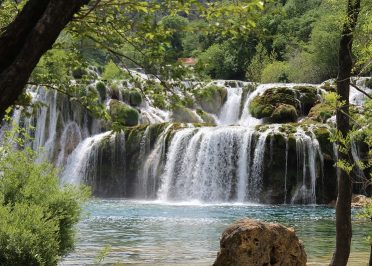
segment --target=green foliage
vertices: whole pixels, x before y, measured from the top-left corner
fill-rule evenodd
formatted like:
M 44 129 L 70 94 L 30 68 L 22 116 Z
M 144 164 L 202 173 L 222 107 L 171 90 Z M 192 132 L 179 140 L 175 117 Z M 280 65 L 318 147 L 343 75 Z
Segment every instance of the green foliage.
M 119 80 L 124 79 L 127 77 L 123 71 L 111 60 L 105 65 L 102 75 L 102 79 L 105 80 Z
M 96 83 L 96 89 L 98 92 L 101 100 L 103 101 L 105 100 L 107 95 L 106 96 L 106 91 L 107 89 L 105 84 L 101 81 L 100 81 Z
M 166 50 L 166 59 L 169 60 L 177 60 L 177 58 L 182 56 L 183 49 L 182 38 L 184 37 L 186 28 L 187 27 L 189 22 L 187 18 L 182 17 L 178 15 L 172 15 L 163 17 L 159 24 L 164 27 L 164 31 L 171 31 L 172 33 L 170 37 L 170 45 L 169 49 Z
M 261 78 L 263 70 L 271 61 L 271 60 L 266 49 L 261 42 L 256 46 L 256 53 L 250 62 L 246 73 L 246 78 L 250 81 L 256 82 L 260 82 L 262 78 Z
M 264 68 L 262 72 L 261 80 L 263 83 L 284 82 L 282 83 L 290 82 L 289 78 L 290 74 L 288 63 L 285 62 L 275 61 L 274 62 L 269 64 Z
M 57 265 L 58 260 L 72 250 L 74 243 L 74 237 L 75 233 L 74 226 L 78 221 L 81 214 L 81 204 L 89 195 L 87 188 L 65 187 L 61 188 L 59 183 L 58 172 L 49 162 L 37 162 L 38 154 L 30 149 L 23 147 L 25 137 L 22 129 L 15 132 L 7 132 L 5 140 L 0 148 L 0 238 L 0 257 L 1 265 Z M 21 146 L 22 150 L 14 150 L 15 145 Z

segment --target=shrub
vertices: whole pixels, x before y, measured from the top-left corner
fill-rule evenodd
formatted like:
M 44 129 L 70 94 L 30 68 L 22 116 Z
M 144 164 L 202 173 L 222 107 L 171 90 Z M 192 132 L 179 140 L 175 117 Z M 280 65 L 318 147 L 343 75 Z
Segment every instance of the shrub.
M 278 82 L 290 82 L 289 77 L 290 73 L 288 64 L 285 62 L 276 61 L 270 64 L 269 64 L 263 69 L 261 78 L 261 82 L 265 83 Z
M 96 88 L 99 94 L 101 100 L 104 101 L 106 98 L 106 88 L 105 84 L 101 81 L 99 81 L 98 83 L 97 81 Z
M 74 227 L 81 215 L 81 204 L 89 194 L 86 188 L 60 187 L 57 170 L 48 162 L 36 162 L 37 153 L 28 148 L 21 150 L 14 150 L 14 144 L 6 142 L 0 148 L 0 259 L 1 265 L 56 265 L 59 259 L 73 249 L 75 232 Z

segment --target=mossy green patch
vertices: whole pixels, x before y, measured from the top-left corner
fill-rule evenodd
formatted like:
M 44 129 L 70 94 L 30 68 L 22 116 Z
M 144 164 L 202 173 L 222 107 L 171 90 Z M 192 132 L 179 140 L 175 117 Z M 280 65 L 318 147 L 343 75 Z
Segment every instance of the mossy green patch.
M 327 104 L 323 103 L 319 103 L 312 107 L 309 112 L 308 117 L 313 120 L 316 121 L 324 123 L 324 122 L 335 114 L 335 111 L 333 107 Z
M 106 85 L 101 81 L 100 81 L 96 83 L 96 89 L 99 95 L 101 100 L 104 101 L 106 98 Z
M 196 114 L 190 109 L 186 107 L 179 105 L 175 105 L 173 108 L 171 117 L 174 122 L 191 123 L 196 123 L 201 122 Z
M 367 87 L 371 89 L 372 89 L 372 78 L 370 78 L 366 80 L 365 85 Z
M 271 116 L 272 121 L 274 121 L 277 123 L 293 122 L 297 121 L 298 116 L 297 113 L 296 109 L 294 106 L 286 104 L 281 104 L 275 109 Z
M 139 89 L 133 89 L 129 91 L 129 101 L 131 106 L 139 106 L 142 102 L 143 99 L 142 98 L 141 91 L 140 93 Z
M 114 123 L 117 123 L 122 126 L 133 126 L 138 124 L 139 118 L 139 114 L 137 110 L 129 106 L 124 103 L 117 100 L 111 100 L 110 103 L 110 114 L 112 119 Z

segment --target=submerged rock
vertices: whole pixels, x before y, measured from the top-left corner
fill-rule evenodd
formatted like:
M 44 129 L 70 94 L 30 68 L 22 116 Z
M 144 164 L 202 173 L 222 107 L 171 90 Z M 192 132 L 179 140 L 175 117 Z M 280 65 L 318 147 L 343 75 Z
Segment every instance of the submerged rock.
M 297 237 L 293 228 L 287 228 L 279 224 L 269 223 L 265 223 L 249 219 L 245 219 L 236 222 L 228 227 L 223 233 L 220 242 L 220 248 L 214 266 L 240 266 L 285 265 L 297 266 L 306 265 L 307 257 L 302 243 Z

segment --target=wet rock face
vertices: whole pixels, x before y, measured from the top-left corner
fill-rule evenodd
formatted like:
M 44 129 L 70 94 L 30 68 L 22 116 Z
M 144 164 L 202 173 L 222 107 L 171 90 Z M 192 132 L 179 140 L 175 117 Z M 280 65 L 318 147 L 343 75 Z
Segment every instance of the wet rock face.
M 223 233 L 220 242 L 220 248 L 214 266 L 242 266 L 285 265 L 299 266 L 306 265 L 307 257 L 302 243 L 298 238 L 292 228 L 287 228 L 279 224 L 265 223 L 249 219 L 245 219 L 236 222 L 228 227 Z
M 177 106 L 173 108 L 173 109 L 171 117 L 172 121 L 176 122 L 187 123 L 199 123 L 201 122 L 196 114 L 191 109 L 181 106 Z
M 218 114 L 221 108 L 226 101 L 227 99 L 227 88 L 212 85 L 207 87 L 206 87 L 199 90 L 195 92 L 195 95 L 196 101 L 204 111 L 214 114 Z

